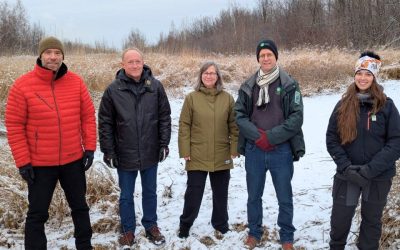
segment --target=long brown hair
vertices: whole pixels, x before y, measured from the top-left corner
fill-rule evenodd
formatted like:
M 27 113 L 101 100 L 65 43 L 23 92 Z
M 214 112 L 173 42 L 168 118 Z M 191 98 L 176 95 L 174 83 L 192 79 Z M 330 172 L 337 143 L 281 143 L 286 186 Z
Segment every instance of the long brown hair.
M 359 90 L 354 81 L 348 88 L 346 92 L 342 95 L 341 103 L 338 109 L 337 124 L 338 122 L 338 131 L 342 145 L 352 142 L 357 136 L 357 122 L 359 118 L 360 109 L 359 105 L 359 100 L 357 96 Z M 384 106 L 386 101 L 386 97 L 381 86 L 379 86 L 374 76 L 372 84 L 368 92 L 370 93 L 371 97 L 373 103 L 371 112 L 375 114 Z

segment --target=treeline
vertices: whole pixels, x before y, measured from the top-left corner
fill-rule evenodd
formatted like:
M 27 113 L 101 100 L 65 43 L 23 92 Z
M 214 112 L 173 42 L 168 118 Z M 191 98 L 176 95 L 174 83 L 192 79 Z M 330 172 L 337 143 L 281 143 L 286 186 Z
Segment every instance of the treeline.
M 394 47 L 400 45 L 400 1 L 396 0 L 258 0 L 256 8 L 250 10 L 233 5 L 227 10 L 222 11 L 218 17 L 214 18 L 207 17 L 194 21 L 190 26 L 184 25 L 179 29 L 172 27 L 167 35 L 162 35 L 154 49 L 170 52 L 178 52 L 186 50 L 196 50 L 205 52 L 240 53 L 253 51 L 256 43 L 263 38 L 272 38 L 282 47 L 291 48 L 303 46 L 333 46 L 362 49 L 374 46 L 387 46 Z
M 172 24 L 168 34 L 161 34 L 156 45 L 149 45 L 144 35 L 138 29 L 134 29 L 122 43 L 123 48 L 134 46 L 144 50 L 173 53 L 185 51 L 192 51 L 222 53 L 246 53 L 253 52 L 256 43 L 264 38 L 272 38 L 277 42 L 280 48 L 290 48 L 310 46 L 339 47 L 358 49 L 370 48 L 375 46 L 386 47 L 400 47 L 400 0 L 255 0 L 256 8 L 248 9 L 232 4 L 228 9 L 221 11 L 218 17 L 205 17 L 186 24 L 182 24 L 178 29 Z M 12 6 L 5 1 L 0 1 L 0 55 L 31 54 L 36 54 L 38 42 L 46 34 L 43 28 L 38 24 L 30 24 L 27 18 L 25 10 L 20 0 Z M 64 41 L 69 53 L 97 53 L 116 52 L 115 48 L 108 47 L 106 42 L 97 42 L 93 45 L 85 44 L 79 41 Z
M 0 1 L 0 56 L 20 54 L 32 54 L 36 56 L 39 42 L 46 34 L 43 28 L 38 24 L 30 24 L 26 14 L 25 9 L 20 0 L 18 0 L 15 5 L 11 5 L 4 1 Z M 65 49 L 69 53 L 100 53 L 115 52 L 116 49 L 108 47 L 105 41 L 97 42 L 93 45 L 86 44 L 79 41 L 64 41 Z
M 19 0 L 14 6 L 10 6 L 6 1 L 0 3 L 0 55 L 8 55 L 26 53 L 36 53 L 37 49 L 37 45 L 40 40 L 45 34 L 42 28 L 38 24 L 30 25 L 26 17 L 26 13 L 24 7 Z

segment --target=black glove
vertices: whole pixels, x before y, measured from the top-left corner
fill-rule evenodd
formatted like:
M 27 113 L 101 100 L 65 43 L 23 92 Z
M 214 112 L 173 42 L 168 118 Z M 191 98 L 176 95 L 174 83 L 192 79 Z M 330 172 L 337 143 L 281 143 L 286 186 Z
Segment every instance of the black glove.
M 19 168 L 19 172 L 22 178 L 29 184 L 33 184 L 34 182 L 34 178 L 35 178 L 33 169 L 31 164 L 30 163 L 28 164 L 23 166 Z
M 348 181 L 352 182 L 352 183 L 356 184 L 361 187 L 364 187 L 368 185 L 369 181 L 359 173 L 359 171 L 362 167 L 362 165 L 350 165 L 345 169 L 344 174 Z
M 348 172 L 348 171 L 352 170 L 359 171 L 361 167 L 361 165 L 349 165 L 349 166 L 345 168 L 344 172 L 345 176 Z
M 117 158 L 112 157 L 105 155 L 103 157 L 103 161 L 105 162 L 108 167 L 113 169 L 118 168 L 118 162 Z
M 369 166 L 367 165 L 361 165 L 359 170 L 360 176 L 361 174 L 364 178 L 368 179 L 371 179 Z
M 164 146 L 160 148 L 159 157 L 159 162 L 163 162 L 168 156 L 169 154 L 169 150 L 168 146 Z
M 86 152 L 85 150 L 82 160 L 82 166 L 85 172 L 86 171 L 91 167 L 91 166 L 93 162 L 94 156 L 94 151 L 88 150 Z

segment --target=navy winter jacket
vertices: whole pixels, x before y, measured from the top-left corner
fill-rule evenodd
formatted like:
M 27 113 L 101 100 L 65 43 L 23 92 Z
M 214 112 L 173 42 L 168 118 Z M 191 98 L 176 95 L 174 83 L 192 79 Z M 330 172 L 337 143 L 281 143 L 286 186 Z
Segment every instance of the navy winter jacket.
M 336 105 L 330 118 L 326 134 L 326 141 L 327 149 L 337 166 L 337 171 L 340 175 L 346 167 L 350 165 L 368 165 L 368 174 L 367 178 L 386 179 L 393 177 L 396 173 L 395 162 L 400 156 L 400 118 L 398 110 L 391 99 L 387 98 L 386 105 L 376 114 L 371 114 L 372 106 L 372 100 L 360 101 L 360 115 L 357 124 L 357 136 L 355 140 L 350 143 L 341 146 L 337 125 L 337 111 L 341 103 L 340 100 Z

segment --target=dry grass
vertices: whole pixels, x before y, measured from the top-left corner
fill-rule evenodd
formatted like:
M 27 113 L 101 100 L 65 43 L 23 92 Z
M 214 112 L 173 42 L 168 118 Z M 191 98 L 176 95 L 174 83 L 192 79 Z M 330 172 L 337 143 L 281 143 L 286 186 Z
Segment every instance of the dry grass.
M 396 240 L 399 241 L 400 237 L 400 195 L 399 197 L 400 189 L 400 175 L 399 177 L 400 169 L 400 160 L 397 163 L 397 175 L 393 179 L 392 187 L 388 197 L 388 202 L 385 208 L 384 213 L 382 219 L 383 224 L 382 235 L 381 239 L 380 244 L 381 249 L 388 249 Z
M 14 165 L 9 148 L 8 147 L 0 147 L 0 225 L 14 235 L 23 233 L 25 218 L 28 206 L 27 195 L 27 185 L 20 177 Z M 118 204 L 119 190 L 113 177 L 108 169 L 101 169 L 100 162 L 95 162 L 96 167 L 92 167 L 87 173 L 87 198 L 89 206 L 102 214 L 97 220 L 92 221 L 92 228 L 95 233 L 117 232 L 119 224 L 118 209 Z M 68 216 L 70 216 L 70 211 L 63 191 L 58 183 L 50 206 L 49 213 L 48 227 L 59 230 Z M 0 247 L 3 246 L 7 247 L 10 243 L 5 239 L 0 238 Z M 99 249 L 109 249 L 108 247 L 102 248 L 99 245 Z
M 256 71 L 258 66 L 255 55 L 220 55 L 212 54 L 206 55 L 193 52 L 186 52 L 181 54 L 173 55 L 150 53 L 145 56 L 145 61 L 152 69 L 155 76 L 162 81 L 168 92 L 173 98 L 183 95 L 182 87 L 189 87 L 195 84 L 200 65 L 206 61 L 215 61 L 220 67 L 226 87 L 235 91 L 243 81 Z M 336 90 L 351 81 L 353 75 L 352 70 L 359 52 L 336 48 L 315 48 L 311 49 L 301 48 L 302 49 L 282 50 L 279 54 L 279 64 L 300 83 L 302 90 L 305 96 L 328 90 Z M 67 55 L 65 62 L 71 70 L 81 75 L 91 90 L 102 92 L 114 78 L 116 72 L 120 66 L 120 54 L 95 54 L 85 55 L 79 54 L 77 55 Z M 13 57 L 0 57 L 0 103 L 4 103 L 10 86 L 16 78 L 32 69 L 36 59 L 36 56 L 15 56 Z M 383 57 L 383 64 L 387 66 L 382 72 L 383 78 L 400 78 L 399 57 L 400 59 L 400 50 L 388 49 L 383 51 L 376 51 Z M 4 111 L 4 105 L 1 105 L 0 116 Z
M 226 87 L 235 91 L 244 80 L 254 73 L 258 66 L 254 55 L 229 56 L 219 55 L 204 55 L 193 53 L 186 53 L 178 55 L 168 55 L 152 54 L 146 55 L 145 61 L 153 70 L 154 75 L 163 82 L 170 96 L 175 97 L 181 97 L 183 93 L 183 87 L 191 87 L 195 83 L 200 65 L 206 61 L 215 61 L 220 67 Z M 321 49 L 299 49 L 288 51 L 280 51 L 279 58 L 279 64 L 291 74 L 300 84 L 304 95 L 310 95 L 326 91 L 338 90 L 351 81 L 354 62 L 360 52 L 343 50 L 334 48 L 325 50 Z M 27 207 L 27 198 L 26 185 L 19 176 L 13 165 L 13 161 L 8 147 L 0 147 L 0 225 L 17 235 L 22 233 Z M 101 166 L 97 166 L 88 171 L 87 199 L 90 207 L 100 212 L 103 217 L 91 222 L 95 233 L 116 232 L 119 222 L 117 200 L 119 195 L 119 191 L 111 174 L 108 169 Z M 116 54 L 98 54 L 94 55 L 67 55 L 66 62 L 70 69 L 81 75 L 91 90 L 92 95 L 97 107 L 101 96 L 101 93 L 113 79 L 119 67 L 120 55 Z M 32 56 L 17 56 L 13 57 L 0 57 L 0 124 L 2 120 L 2 115 L 4 111 L 4 103 L 10 86 L 18 76 L 32 69 L 36 59 Z M 383 218 L 384 225 L 381 243 L 383 249 L 387 247 L 392 243 L 400 238 L 400 198 L 398 194 L 400 190 L 400 178 L 396 177 L 393 182 L 392 189 Z M 61 188 L 57 187 L 51 204 L 49 224 L 55 228 L 59 228 L 66 217 L 70 213 Z M 384 78 L 399 78 L 400 72 L 399 60 L 400 56 L 400 51 L 396 50 L 376 51 L 382 56 L 384 65 L 389 65 L 381 71 Z M 275 241 L 278 237 L 276 231 L 265 228 L 264 241 L 269 240 Z M 246 228 L 245 224 L 232 225 L 233 230 L 240 232 Z M 166 198 L 171 196 L 171 187 L 166 186 L 163 194 Z M 6 246 L 10 243 L 0 237 L 0 246 Z M 107 249 L 114 246 L 104 246 L 98 245 L 95 249 Z M 214 245 L 209 239 L 203 239 L 205 245 Z M 95 166 L 103 163 L 95 161 Z M 398 173 L 400 168 L 398 163 Z

